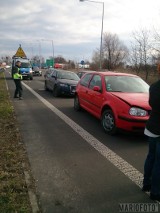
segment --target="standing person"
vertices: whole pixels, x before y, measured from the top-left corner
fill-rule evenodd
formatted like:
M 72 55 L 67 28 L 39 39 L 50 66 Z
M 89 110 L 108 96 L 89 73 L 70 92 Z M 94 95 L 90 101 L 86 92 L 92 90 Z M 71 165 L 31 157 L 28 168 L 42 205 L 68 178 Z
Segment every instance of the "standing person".
M 149 145 L 149 149 L 147 157 L 145 161 L 144 168 L 144 175 L 142 191 L 150 191 L 150 199 L 160 201 L 160 80 L 157 81 L 150 86 L 149 93 L 149 103 L 152 109 L 149 119 L 147 122 L 144 134 L 148 136 Z
M 17 61 L 14 68 L 13 69 L 13 77 L 16 87 L 14 95 L 14 98 L 20 98 L 18 99 L 22 100 L 22 89 L 23 91 L 21 81 L 22 80 L 22 76 L 19 72 L 19 68 L 21 67 L 21 62 L 19 61 Z

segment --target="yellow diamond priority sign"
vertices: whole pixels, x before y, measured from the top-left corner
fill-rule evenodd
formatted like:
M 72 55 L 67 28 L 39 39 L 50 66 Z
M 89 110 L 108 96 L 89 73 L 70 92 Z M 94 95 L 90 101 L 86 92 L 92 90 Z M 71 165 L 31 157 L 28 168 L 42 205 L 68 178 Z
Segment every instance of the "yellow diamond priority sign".
M 26 55 L 21 46 L 22 45 L 20 45 L 15 55 L 13 56 L 15 57 L 19 57 L 26 58 Z

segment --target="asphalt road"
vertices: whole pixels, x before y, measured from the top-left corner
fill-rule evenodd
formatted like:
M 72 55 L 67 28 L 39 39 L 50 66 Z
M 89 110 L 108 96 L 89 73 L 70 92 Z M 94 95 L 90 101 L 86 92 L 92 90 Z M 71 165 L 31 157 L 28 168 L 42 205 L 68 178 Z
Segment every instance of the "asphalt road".
M 105 134 L 101 128 L 100 121 L 93 117 L 88 113 L 84 111 L 79 112 L 75 112 L 73 108 L 73 98 L 62 97 L 54 98 L 52 93 L 44 90 L 44 77 L 34 77 L 33 81 L 23 80 L 24 100 L 13 99 L 15 85 L 8 72 L 6 72 L 6 78 L 10 94 L 15 110 L 24 142 L 27 150 L 33 176 L 36 181 L 36 187 L 38 196 L 44 213 L 104 213 L 115 213 L 120 212 L 120 203 L 153 203 L 149 198 L 148 194 L 141 192 L 141 188 L 144 161 L 147 153 L 148 145 L 144 136 L 121 133 L 116 136 L 110 136 Z

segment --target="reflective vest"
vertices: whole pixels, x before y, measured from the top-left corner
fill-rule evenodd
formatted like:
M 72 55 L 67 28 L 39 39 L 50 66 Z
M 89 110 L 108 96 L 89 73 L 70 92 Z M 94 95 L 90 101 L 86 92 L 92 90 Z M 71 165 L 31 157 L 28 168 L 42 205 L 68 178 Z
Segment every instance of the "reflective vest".
M 19 73 L 19 69 L 18 67 L 18 72 L 14 73 L 13 78 L 14 79 L 22 79 L 22 75 L 20 74 Z

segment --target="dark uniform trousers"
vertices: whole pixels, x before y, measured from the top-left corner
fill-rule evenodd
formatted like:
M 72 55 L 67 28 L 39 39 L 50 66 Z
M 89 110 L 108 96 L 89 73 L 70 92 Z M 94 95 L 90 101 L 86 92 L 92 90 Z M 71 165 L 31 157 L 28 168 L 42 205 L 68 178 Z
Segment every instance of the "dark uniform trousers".
M 17 97 L 19 94 L 19 97 L 22 97 L 22 93 L 23 89 L 22 88 L 21 79 L 14 79 L 14 80 L 16 87 L 14 97 Z

